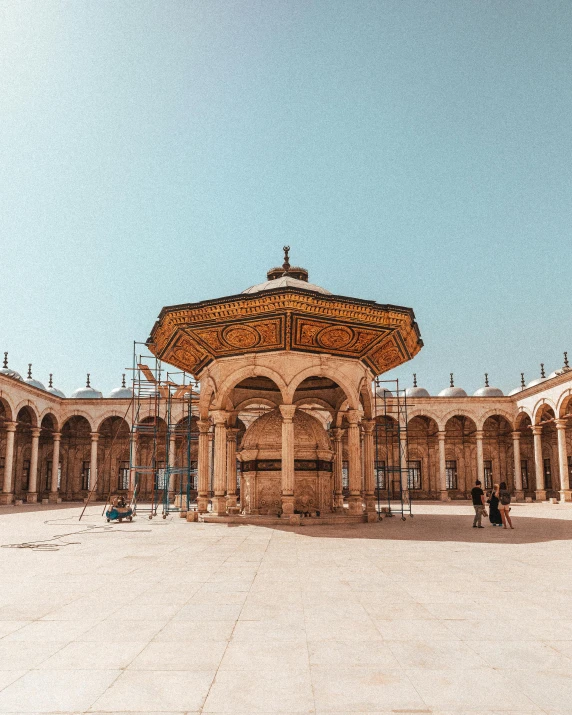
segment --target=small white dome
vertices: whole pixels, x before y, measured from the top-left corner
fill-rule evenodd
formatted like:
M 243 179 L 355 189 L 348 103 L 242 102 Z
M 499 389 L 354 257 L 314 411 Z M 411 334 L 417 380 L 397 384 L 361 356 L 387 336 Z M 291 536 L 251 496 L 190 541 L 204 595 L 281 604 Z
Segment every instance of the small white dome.
M 123 386 L 115 388 L 109 393 L 108 397 L 118 399 L 131 399 L 133 394 L 131 389 Z
M 465 390 L 459 387 L 450 386 L 438 393 L 438 396 L 443 397 L 467 397 Z
M 66 397 L 64 393 L 58 389 L 53 387 L 49 387 L 48 386 L 47 391 L 55 396 L 62 398 Z
M 540 377 L 542 378 L 538 378 L 531 381 L 527 384 L 527 387 L 531 387 L 539 384 L 543 382 L 548 378 L 545 377 Z
M 11 377 L 18 380 L 22 380 L 22 378 L 20 374 L 16 371 L 6 367 L 0 369 L 0 374 L 7 375 L 5 376 Z
M 430 395 L 428 391 L 425 388 L 419 387 L 406 388 L 406 397 L 429 397 Z
M 521 387 L 517 387 L 508 393 L 508 396 L 512 396 L 517 394 L 521 392 L 521 391 L 526 388 Z
M 376 394 L 378 398 L 382 399 L 387 398 L 393 397 L 393 393 L 382 384 L 376 387 L 374 383 L 373 388 L 374 394 Z
M 88 373 L 87 377 L 86 386 L 81 388 L 76 389 L 71 396 L 72 399 L 99 399 L 103 397 L 101 392 L 91 387 L 90 382 L 90 376 Z
M 548 379 L 570 372 L 570 368 L 564 367 L 559 369 L 558 369 L 551 373 L 548 377 Z
M 498 388 L 487 386 L 480 388 L 474 393 L 474 396 L 479 397 L 503 397 L 504 393 Z
M 42 390 L 46 390 L 45 386 L 40 381 L 33 379 L 32 375 L 32 371 L 31 369 L 33 365 L 29 364 L 28 375 L 24 382 L 29 385 Z
M 280 288 L 292 287 L 324 294 L 331 295 L 331 292 L 321 287 L 303 280 L 299 280 L 290 276 L 282 276 L 282 277 L 267 281 L 263 283 L 252 286 L 241 292 L 244 294 L 248 294 Z

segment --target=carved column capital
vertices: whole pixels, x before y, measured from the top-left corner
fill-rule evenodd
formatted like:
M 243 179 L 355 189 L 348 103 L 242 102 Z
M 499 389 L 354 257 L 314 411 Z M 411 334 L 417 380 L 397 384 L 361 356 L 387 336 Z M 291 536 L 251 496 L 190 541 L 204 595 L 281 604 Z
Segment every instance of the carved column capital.
M 229 413 L 223 410 L 215 410 L 210 413 L 214 424 L 217 425 L 226 424 L 228 419 Z
M 564 418 L 556 418 L 554 422 L 555 425 L 557 430 L 566 430 L 567 426 L 567 420 Z
M 92 442 L 96 442 L 99 440 L 100 434 L 97 432 L 91 432 L 90 434 L 91 440 Z
M 41 432 L 41 428 L 35 427 L 36 428 L 32 428 L 31 431 L 32 438 L 37 439 L 40 437 Z
M 296 405 L 280 405 L 279 408 L 284 422 L 292 421 L 296 410 Z
M 512 431 L 511 434 L 514 442 L 515 441 L 519 441 L 522 435 L 523 434 L 519 431 Z
M 360 418 L 360 414 L 358 410 L 355 410 L 351 409 L 353 410 L 348 410 L 346 414 L 347 419 L 350 424 L 351 425 L 355 425 L 359 424 Z
M 4 425 L 7 432 L 15 432 L 17 428 L 17 422 L 5 422 Z
M 475 438 L 478 440 L 482 440 L 484 436 L 484 430 L 476 430 L 475 434 Z
M 372 434 L 375 425 L 375 421 L 370 419 L 366 419 L 368 420 L 362 420 L 361 424 L 365 434 Z
M 209 432 L 211 425 L 210 421 L 208 420 L 200 420 L 196 422 L 200 433 L 205 434 Z
M 342 441 L 345 430 L 344 430 L 340 428 L 335 428 L 331 430 L 334 440 L 335 441 Z
M 534 436 L 541 436 L 542 434 L 543 429 L 541 425 L 536 425 L 532 426 L 532 432 Z

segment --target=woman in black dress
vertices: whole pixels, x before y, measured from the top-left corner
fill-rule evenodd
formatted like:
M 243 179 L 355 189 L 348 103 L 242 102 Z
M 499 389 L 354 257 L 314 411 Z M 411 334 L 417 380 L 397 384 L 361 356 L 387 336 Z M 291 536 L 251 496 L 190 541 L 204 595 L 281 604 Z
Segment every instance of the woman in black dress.
M 489 520 L 493 526 L 502 526 L 502 519 L 501 514 L 499 508 L 499 485 L 495 483 L 492 491 L 488 500 L 489 505 Z

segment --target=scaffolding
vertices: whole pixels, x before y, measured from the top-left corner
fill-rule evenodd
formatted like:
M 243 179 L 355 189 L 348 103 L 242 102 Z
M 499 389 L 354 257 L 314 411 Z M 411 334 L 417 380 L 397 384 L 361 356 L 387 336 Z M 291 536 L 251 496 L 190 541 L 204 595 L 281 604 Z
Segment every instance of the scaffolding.
M 407 515 L 413 517 L 410 489 L 410 472 L 408 462 L 408 440 L 407 435 L 408 423 L 406 390 L 399 387 L 399 380 L 381 380 L 377 377 L 374 382 L 374 409 L 375 421 L 374 434 L 376 495 L 378 514 L 382 513 L 382 502 L 387 502 L 387 511 L 386 516 L 391 517 L 397 514 L 405 521 Z
M 189 509 L 196 485 L 196 460 L 192 460 L 192 442 L 198 438 L 192 423 L 197 411 L 198 387 L 193 378 L 183 371 L 167 372 L 158 358 L 147 351 L 145 343 L 135 341 L 133 350 L 132 385 L 133 389 L 129 469 L 131 497 L 131 503 L 134 513 L 147 513 L 150 519 L 161 513 L 164 520 L 170 512 L 185 512 Z

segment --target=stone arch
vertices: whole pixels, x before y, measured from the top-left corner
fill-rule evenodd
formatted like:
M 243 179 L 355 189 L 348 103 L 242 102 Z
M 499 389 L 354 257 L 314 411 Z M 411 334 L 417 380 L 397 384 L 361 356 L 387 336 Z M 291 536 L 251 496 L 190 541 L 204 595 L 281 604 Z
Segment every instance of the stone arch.
M 529 411 L 525 407 L 521 407 L 514 420 L 514 426 L 515 430 L 519 430 L 522 428 L 522 424 L 528 419 L 532 426 L 533 420 L 532 416 Z
M 61 418 L 61 428 L 63 429 L 66 423 L 72 418 L 77 416 L 82 417 L 87 420 L 88 423 L 92 432 L 95 431 L 95 426 L 93 416 L 86 411 L 75 408 L 73 408 L 70 412 L 66 412 Z
M 216 382 L 211 375 L 207 375 L 200 384 L 199 401 L 199 413 L 202 419 L 207 419 L 210 406 L 217 393 L 217 387 Z
M 567 414 L 572 414 L 572 388 L 566 389 L 559 398 L 557 404 L 557 410 L 555 414 L 559 417 L 563 417 Z
M 464 409 L 461 407 L 449 411 L 449 412 L 439 418 L 438 423 L 440 430 L 445 430 L 447 424 L 451 418 L 456 417 L 464 417 L 470 419 L 474 423 L 476 430 L 477 428 L 478 418 L 469 410 Z
M 364 376 L 360 382 L 358 390 L 363 408 L 365 419 L 371 419 L 374 415 L 375 407 L 373 395 L 372 391 L 373 381 Z
M 477 429 L 482 430 L 486 421 L 493 416 L 499 416 L 504 418 L 512 428 L 514 428 L 515 416 L 504 410 L 496 408 L 497 409 L 492 408 L 481 414 L 476 422 L 477 426 Z
M 125 411 L 116 409 L 112 409 L 107 411 L 102 415 L 98 419 L 96 429 L 95 431 L 99 432 L 103 423 L 107 420 L 113 417 L 117 417 L 124 421 L 130 430 L 131 428 L 131 424 L 129 419 L 128 421 Z
M 39 416 L 37 408 L 28 400 L 24 400 L 19 403 L 13 413 L 16 415 L 16 420 L 18 420 L 18 416 L 23 409 L 27 410 L 31 417 L 31 426 L 36 428 L 39 424 Z
M 7 421 L 13 421 L 14 417 L 16 413 L 15 413 L 13 405 L 6 395 L 2 395 L 4 396 L 0 396 L 0 405 L 2 406 L 4 413 L 4 419 Z
M 265 377 L 272 381 L 280 391 L 283 402 L 286 402 L 285 397 L 287 392 L 286 383 L 280 374 L 274 370 L 270 368 L 258 365 L 249 365 L 231 374 L 222 382 L 213 402 L 211 409 L 217 409 L 232 410 L 233 408 L 231 397 L 232 391 L 239 383 L 248 378 L 261 377 Z M 203 419 L 207 416 L 206 414 Z
M 546 398 L 542 398 L 539 402 L 536 403 L 533 409 L 533 424 L 536 425 L 540 424 L 543 415 L 548 411 L 552 411 L 554 417 L 557 413 L 556 408 L 552 401 Z
M 297 407 L 301 407 L 306 405 L 317 405 L 334 415 L 336 409 L 326 401 L 319 398 L 305 397 L 307 398 L 302 397 L 294 401 L 294 403 Z
M 413 410 L 408 410 L 408 423 L 416 417 L 424 417 L 433 421 L 439 430 L 440 429 L 439 422 L 439 416 L 435 413 L 425 407 L 421 407 Z
M 40 426 L 44 429 L 44 420 L 49 417 L 53 424 L 53 428 L 49 428 L 55 432 L 59 432 L 59 422 L 56 416 L 53 411 L 49 407 L 42 412 L 40 416 Z
M 305 379 L 312 377 L 323 377 L 328 378 L 335 382 L 343 391 L 350 405 L 350 409 L 360 409 L 360 402 L 358 389 L 348 381 L 345 375 L 340 371 L 333 367 L 320 365 L 306 368 L 297 373 L 290 381 L 285 392 L 285 403 L 291 404 L 296 390 Z
M 267 398 L 259 397 L 252 397 L 244 400 L 240 403 L 233 407 L 233 412 L 239 413 L 244 410 L 248 407 L 254 404 L 261 404 L 270 408 L 273 409 L 277 407 L 276 403 L 271 400 Z

